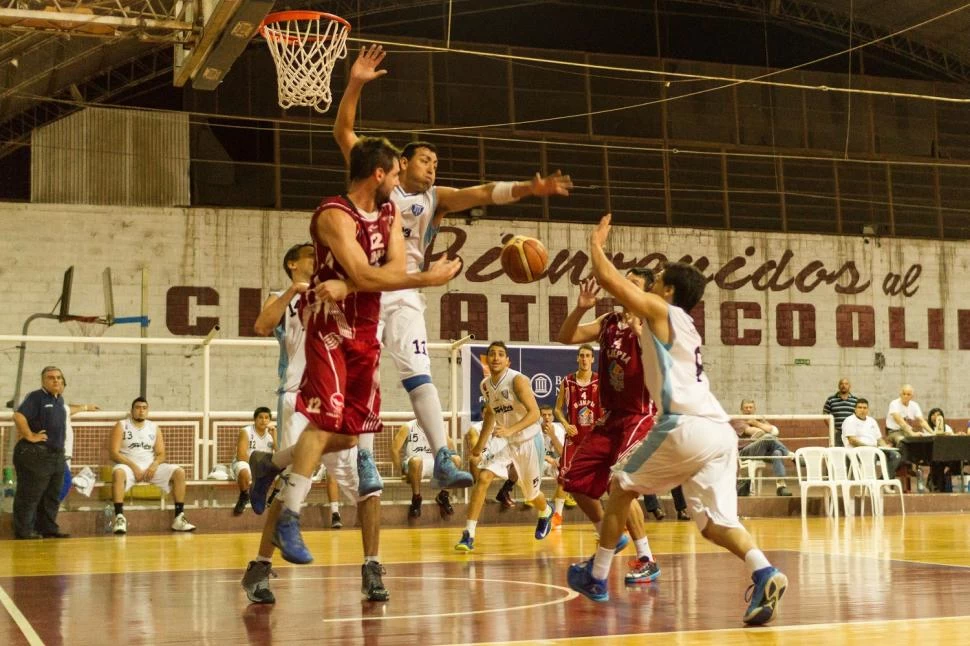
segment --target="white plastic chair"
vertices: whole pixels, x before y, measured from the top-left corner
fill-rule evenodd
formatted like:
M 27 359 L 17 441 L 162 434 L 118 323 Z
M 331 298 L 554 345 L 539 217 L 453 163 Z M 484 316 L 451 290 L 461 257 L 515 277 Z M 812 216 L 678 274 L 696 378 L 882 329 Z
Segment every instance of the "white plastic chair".
M 747 477 L 751 484 L 751 495 L 760 495 L 762 480 L 762 473 L 765 467 L 765 462 L 762 460 L 747 458 L 742 458 L 739 462 L 739 472 L 747 471 Z
M 826 449 L 829 465 L 831 479 L 838 483 L 841 490 L 846 517 L 853 516 L 855 512 L 855 498 L 852 490 L 857 488 L 861 493 L 860 515 L 865 515 L 865 495 L 871 495 L 869 485 L 862 480 L 857 456 L 851 449 L 842 447 L 830 447 Z M 875 504 L 873 503 L 873 514 L 875 514 Z
M 869 488 L 875 515 L 883 515 L 884 506 L 882 496 L 884 487 L 895 488 L 899 495 L 901 514 L 905 516 L 902 482 L 897 478 L 889 478 L 886 456 L 882 450 L 876 447 L 863 447 L 854 447 L 853 452 L 857 455 L 861 478 Z
M 796 472 L 798 478 L 801 500 L 801 510 L 803 521 L 807 516 L 806 500 L 808 491 L 813 488 L 820 488 L 824 490 L 824 502 L 826 514 L 838 518 L 838 499 L 840 484 L 831 478 L 831 470 L 826 447 L 804 447 L 796 450 L 795 455 Z

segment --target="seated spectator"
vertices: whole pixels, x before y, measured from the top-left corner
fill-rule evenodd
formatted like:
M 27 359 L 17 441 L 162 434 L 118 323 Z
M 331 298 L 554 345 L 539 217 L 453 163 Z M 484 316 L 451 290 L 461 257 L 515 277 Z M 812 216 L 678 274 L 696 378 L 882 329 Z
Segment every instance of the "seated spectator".
M 913 400 L 914 391 L 911 385 L 906 384 L 901 387 L 899 398 L 891 401 L 886 419 L 886 429 L 889 442 L 894 446 L 898 446 L 900 440 L 905 437 L 932 434 L 933 430 L 923 417 L 922 411 L 918 403 Z
M 947 493 L 953 493 L 952 476 L 961 474 L 961 463 L 957 462 L 932 462 L 929 479 L 931 490 Z M 942 409 L 937 407 L 930 410 L 927 417 L 927 422 L 936 435 L 954 434 L 954 430 L 947 424 Z
M 146 399 L 139 397 L 133 401 L 129 417 L 116 423 L 109 440 L 109 456 L 115 463 L 112 473 L 112 489 L 115 512 L 113 532 L 118 535 L 127 534 L 127 521 L 123 512 L 124 495 L 138 482 L 155 484 L 165 492 L 173 491 L 175 513 L 171 529 L 180 532 L 194 531 L 196 527 L 188 522 L 184 513 L 184 501 L 186 489 L 185 472 L 181 466 L 165 463 L 165 445 L 161 431 L 156 424 L 147 419 L 149 406 Z
M 883 436 L 879 426 L 875 419 L 869 416 L 869 401 L 864 398 L 857 398 L 855 413 L 843 422 L 843 442 L 845 447 L 855 447 L 864 446 L 879 447 L 886 456 L 888 472 L 891 478 L 898 467 L 901 460 L 901 453 L 891 445 Z
M 251 453 L 256 450 L 272 454 L 277 446 L 276 429 L 272 426 L 270 409 L 266 407 L 260 407 L 255 410 L 253 418 L 254 422 L 241 429 L 238 436 L 235 458 L 230 468 L 230 474 L 236 481 L 240 490 L 239 496 L 233 511 L 233 516 L 240 516 L 244 511 L 249 500 L 248 492 L 252 479 L 248 461 Z
M 423 499 L 420 493 L 421 481 L 424 474 L 432 475 L 434 467 L 434 455 L 426 435 L 416 419 L 400 426 L 392 441 L 391 461 L 401 471 L 403 479 L 411 484 L 412 497 L 409 513 L 410 518 L 420 518 Z M 443 516 L 450 516 L 454 511 L 448 491 L 441 488 L 435 499 Z M 456 467 L 460 466 L 460 457 L 452 454 L 451 458 Z M 451 444 L 449 438 L 449 449 Z
M 779 441 L 775 439 L 779 433 L 777 428 L 769 423 L 763 418 L 758 419 L 734 420 L 731 422 L 740 438 L 752 440 L 738 452 L 742 458 L 765 457 L 779 458 L 792 456 L 791 452 Z M 776 478 L 776 496 L 791 496 L 784 479 L 786 475 L 785 464 L 779 459 L 769 460 L 771 468 Z M 741 415 L 755 415 L 755 402 L 749 398 L 741 401 Z

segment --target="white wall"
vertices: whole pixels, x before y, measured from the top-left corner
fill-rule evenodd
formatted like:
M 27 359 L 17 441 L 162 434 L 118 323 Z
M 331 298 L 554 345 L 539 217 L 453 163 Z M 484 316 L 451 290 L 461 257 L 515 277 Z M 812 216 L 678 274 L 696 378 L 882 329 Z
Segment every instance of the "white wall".
M 762 411 L 816 413 L 841 376 L 849 376 L 856 394 L 869 397 L 880 417 L 902 382 L 911 382 L 924 409 L 941 404 L 951 417 L 970 413 L 964 370 L 970 348 L 970 292 L 966 278 L 970 256 L 967 244 L 904 240 L 867 244 L 860 238 L 615 227 L 611 250 L 652 264 L 657 252 L 675 260 L 685 255 L 709 260 L 705 275 L 723 274 L 707 287 L 705 302 L 705 366 L 727 410 L 733 411 L 742 397 L 754 397 Z M 173 313 L 167 297 L 174 286 L 211 287 L 219 294 L 219 305 L 190 307 L 190 322 L 197 316 L 218 316 L 224 339 L 239 335 L 239 289 L 270 289 L 286 285 L 280 257 L 291 244 L 308 239 L 308 213 L 173 208 L 163 209 L 0 203 L 4 262 L 0 267 L 0 285 L 5 305 L 0 312 L 0 332 L 18 334 L 28 314 L 51 311 L 59 294 L 61 276 L 67 265 L 76 265 L 72 313 L 102 314 L 100 275 L 105 265 L 113 268 L 116 316 L 139 315 L 141 267 L 149 269 L 151 336 L 171 336 L 165 320 Z M 571 308 L 578 290 L 571 279 L 589 273 L 583 263 L 588 227 L 574 224 L 448 221 L 466 234 L 459 250 L 455 232 L 444 230 L 435 248 L 454 247 L 466 262 L 462 275 L 446 289 L 428 290 L 428 328 L 434 341 L 442 328 L 441 303 L 467 295 L 486 301 L 487 315 L 473 326 L 490 339 L 516 336 L 533 343 L 548 343 L 550 320 L 565 315 L 563 297 Z M 96 401 L 104 408 L 125 409 L 138 388 L 138 352 L 135 346 L 103 346 L 98 354 L 79 346 L 62 347 L 29 345 L 24 392 L 38 386 L 40 368 L 49 362 L 61 365 L 67 376 L 69 401 Z M 213 408 L 246 409 L 273 402 L 276 354 L 272 349 L 220 349 L 213 352 Z M 510 233 L 533 235 L 545 241 L 554 261 L 561 254 L 576 263 L 572 272 L 531 285 L 514 285 L 504 275 L 484 280 L 498 269 L 498 262 L 483 263 L 480 258 Z M 150 351 L 148 395 L 157 409 L 201 408 L 201 357 L 161 345 Z M 791 258 L 775 283 L 815 274 L 845 270 L 840 280 L 801 291 L 794 285 L 778 291 L 726 284 L 749 276 L 764 263 L 781 261 L 787 250 Z M 840 347 L 837 339 L 838 306 L 871 306 L 875 324 L 872 347 Z M 816 339 L 812 345 L 785 347 L 777 309 L 793 302 L 814 309 Z M 10 344 L 0 348 L 0 401 L 12 397 L 17 364 L 17 350 Z M 721 303 L 744 302 L 760 305 L 761 319 L 740 319 L 738 327 L 722 320 Z M 392 370 L 383 370 L 386 410 L 401 410 L 408 406 Z M 529 320 L 511 315 L 508 296 L 535 296 L 535 303 L 524 306 Z M 54 321 L 39 321 L 30 329 L 33 334 L 63 334 L 67 327 Z M 447 402 L 447 362 L 438 354 L 434 376 Z M 928 322 L 928 310 L 942 309 L 942 336 L 937 341 Z M 730 336 L 747 331 L 762 334 L 756 345 L 732 345 Z M 894 274 L 911 274 L 904 293 L 886 294 Z M 138 336 L 137 325 L 108 329 L 110 336 Z M 719 271 L 735 257 L 746 263 L 733 271 Z M 856 285 L 856 294 L 838 294 L 836 286 Z M 965 316 L 961 349 L 958 311 Z M 876 352 L 885 357 L 884 368 L 876 367 Z M 890 308 L 905 307 L 894 321 Z

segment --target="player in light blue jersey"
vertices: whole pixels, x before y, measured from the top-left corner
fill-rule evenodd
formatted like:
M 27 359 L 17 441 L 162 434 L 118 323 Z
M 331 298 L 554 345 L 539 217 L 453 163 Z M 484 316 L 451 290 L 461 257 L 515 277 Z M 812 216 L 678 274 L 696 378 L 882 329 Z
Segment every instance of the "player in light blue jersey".
M 681 484 L 702 535 L 745 561 L 752 574 L 751 598 L 742 620 L 748 625 L 761 625 L 772 619 L 788 583 L 785 575 L 773 567 L 738 519 L 736 487 L 738 455 L 736 435 L 729 423 L 729 418 L 711 391 L 701 358 L 701 339 L 688 312 L 702 299 L 706 281 L 698 269 L 685 263 L 671 263 L 658 273 L 651 292 L 644 292 L 625 279 L 602 251 L 610 230 L 610 215 L 605 216 L 590 236 L 590 251 L 594 275 L 602 287 L 630 312 L 642 319 L 641 349 L 645 383 L 658 407 L 656 422 L 646 439 L 622 456 L 613 469 L 613 479 L 598 550 L 593 558 L 569 567 L 569 586 L 595 601 L 605 601 L 609 598 L 606 581 L 617 541 L 625 524 L 630 504 L 639 494 L 658 494 Z
M 567 195 L 572 185 L 569 177 L 557 173 L 544 178 L 537 174 L 532 180 L 516 182 L 494 182 L 460 189 L 435 186 L 438 159 L 434 145 L 427 142 L 411 142 L 402 149 L 400 185 L 390 194 L 401 218 L 406 247 L 406 269 L 409 274 L 423 271 L 427 249 L 431 247 L 443 217 L 447 214 L 485 205 L 510 203 L 527 196 Z M 471 474 L 454 466 L 448 446 L 439 395 L 431 379 L 431 366 L 428 354 L 424 296 L 416 289 L 385 293 L 382 297 L 381 324 L 378 334 L 383 345 L 382 354 L 394 360 L 418 422 L 425 431 L 434 455 L 434 477 L 445 487 L 469 487 L 473 481 Z M 362 48 L 351 70 L 347 87 L 340 103 L 334 125 L 334 137 L 346 159 L 358 138 L 354 130 L 355 111 L 363 85 L 387 73 L 378 69 L 386 54 L 379 45 Z M 360 451 L 373 450 L 373 435 L 362 435 L 359 442 Z

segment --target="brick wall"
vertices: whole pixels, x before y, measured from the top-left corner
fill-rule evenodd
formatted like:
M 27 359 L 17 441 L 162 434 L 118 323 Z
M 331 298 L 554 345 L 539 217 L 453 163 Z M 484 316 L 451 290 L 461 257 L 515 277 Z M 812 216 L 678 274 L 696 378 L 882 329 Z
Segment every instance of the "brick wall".
M 964 244 L 884 239 L 879 247 L 860 238 L 616 227 L 610 249 L 620 267 L 688 257 L 712 278 L 702 306 L 695 311 L 705 335 L 704 365 L 727 411 L 736 413 L 741 397 L 755 397 L 760 412 L 816 413 L 841 376 L 850 377 L 855 394 L 869 398 L 880 418 L 903 382 L 912 382 L 924 411 L 938 404 L 953 418 L 970 413 L 965 365 L 970 347 L 970 295 L 964 286 L 970 255 Z M 51 311 L 59 295 L 61 274 L 68 265 L 76 265 L 72 312 L 79 314 L 102 314 L 101 269 L 112 266 L 116 315 L 139 315 L 141 267 L 149 269 L 151 336 L 171 336 L 177 332 L 203 333 L 218 320 L 222 339 L 248 334 L 256 307 L 270 289 L 286 285 L 280 257 L 293 242 L 307 240 L 308 213 L 210 209 L 156 209 L 37 204 L 0 204 L 5 262 L 0 267 L 0 332 L 17 334 L 29 314 Z M 430 340 L 472 332 L 479 338 L 548 343 L 577 296 L 576 281 L 588 274 L 587 227 L 573 224 L 450 220 L 435 247 L 455 251 L 464 259 L 463 274 L 446 289 L 427 290 Z M 82 346 L 29 345 L 24 391 L 36 388 L 41 366 L 56 362 L 66 371 L 69 401 L 95 401 L 105 408 L 126 410 L 138 387 L 138 349 L 134 346 L 103 346 L 96 352 Z M 271 348 L 214 348 L 212 354 L 212 409 L 249 410 L 258 405 L 273 405 L 277 353 Z M 202 357 L 181 347 L 156 346 L 149 350 L 149 395 L 156 410 L 200 409 Z M 548 276 L 532 285 L 514 285 L 502 275 L 496 258 L 503 238 L 511 234 L 533 235 L 545 241 L 552 258 Z M 391 367 L 382 370 L 386 410 L 404 410 L 408 404 Z M 0 353 L 0 381 L 12 395 L 18 354 L 11 342 Z M 435 380 L 448 402 L 448 365 L 442 353 L 433 357 Z M 54 321 L 40 320 L 31 327 L 32 334 L 64 334 L 68 328 Z M 109 329 L 110 336 L 138 336 L 137 325 Z

